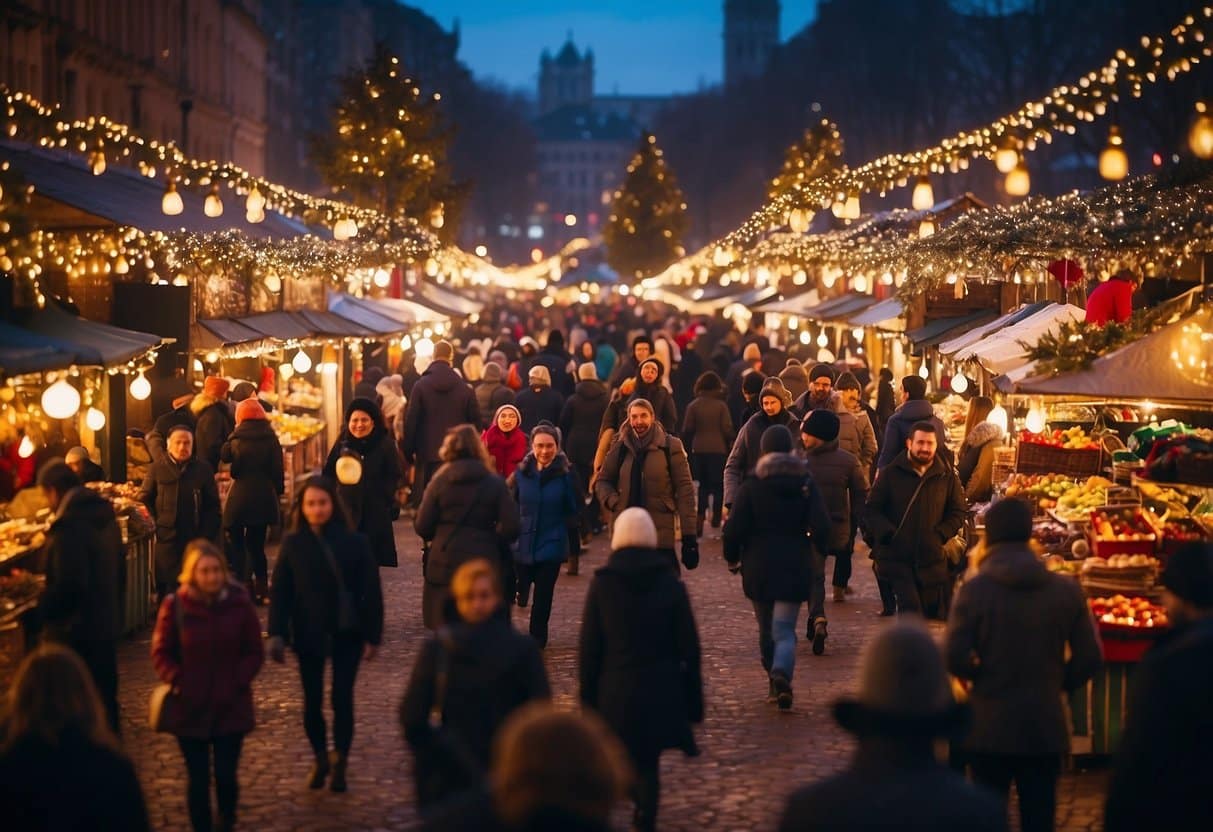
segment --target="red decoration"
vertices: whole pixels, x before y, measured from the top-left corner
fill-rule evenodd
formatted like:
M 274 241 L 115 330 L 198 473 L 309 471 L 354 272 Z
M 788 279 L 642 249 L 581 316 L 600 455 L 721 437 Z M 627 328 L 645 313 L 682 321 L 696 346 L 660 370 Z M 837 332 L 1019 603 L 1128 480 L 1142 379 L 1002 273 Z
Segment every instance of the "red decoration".
M 1085 276 L 1083 270 L 1077 262 L 1067 259 L 1054 261 L 1048 265 L 1047 270 L 1061 285 L 1066 290 L 1080 283 Z

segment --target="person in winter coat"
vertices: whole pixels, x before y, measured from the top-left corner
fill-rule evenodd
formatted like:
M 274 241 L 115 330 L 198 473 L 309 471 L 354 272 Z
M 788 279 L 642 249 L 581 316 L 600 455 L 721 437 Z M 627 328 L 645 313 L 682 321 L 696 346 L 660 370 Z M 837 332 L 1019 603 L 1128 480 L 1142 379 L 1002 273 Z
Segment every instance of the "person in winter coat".
M 743 416 L 745 403 L 742 386 L 744 378 L 752 372 L 764 378 L 762 371 L 762 351 L 758 343 L 748 343 L 743 350 L 741 357 L 730 365 L 724 379 L 726 391 L 726 401 L 735 424 L 744 424 Z
M 779 424 L 794 432 L 794 444 L 799 445 L 797 427 L 798 419 L 789 410 L 791 402 L 788 393 L 777 377 L 767 378 L 758 397 L 761 409 L 743 425 L 732 446 L 724 467 L 724 505 L 726 509 L 730 508 L 743 481 L 753 476 L 761 454 L 760 447 L 761 437 L 768 427 Z
M 697 378 L 694 390 L 695 398 L 688 407 L 684 416 L 681 434 L 684 444 L 691 450 L 690 461 L 693 478 L 699 485 L 697 512 L 697 534 L 702 536 L 709 500 L 712 501 L 711 526 L 718 529 L 722 523 L 724 468 L 726 458 L 732 446 L 736 433 L 726 402 L 723 383 L 715 372 L 709 371 Z
M 156 525 L 155 566 L 154 571 L 158 597 L 162 599 L 176 587 L 186 544 L 198 537 L 214 541 L 220 536 L 221 509 L 213 468 L 205 461 L 193 455 L 194 436 L 187 427 L 179 425 L 172 428 L 167 438 L 167 452 L 164 459 L 154 462 L 140 489 L 138 500 L 147 507 Z
M 586 596 L 579 647 L 579 698 L 583 705 L 600 713 L 626 746 L 636 772 L 634 827 L 641 830 L 656 830 L 659 799 L 659 757 L 665 749 L 679 749 L 690 756 L 699 754 L 690 726 L 703 721 L 704 703 L 699 636 L 685 586 L 669 568 L 668 556 L 659 550 L 659 532 L 645 509 L 631 506 L 616 519 L 612 540 L 612 553 L 606 565 L 597 571 Z
M 564 337 L 560 330 L 554 329 L 548 334 L 546 344 L 542 351 L 537 354 L 531 365 L 531 369 L 541 366 L 546 368 L 549 373 L 551 387 L 564 399 L 573 394 L 575 382 L 572 372 L 573 360 L 565 348 Z
M 877 464 L 878 468 L 882 469 L 889 465 L 905 451 L 907 441 L 915 424 L 928 421 L 934 428 L 937 439 L 937 452 L 947 465 L 951 466 L 952 456 L 946 445 L 946 431 L 942 421 L 935 415 L 933 407 L 926 399 L 926 381 L 916 375 L 909 375 L 902 379 L 902 404 L 889 419 Z
M 895 391 L 893 387 L 893 374 L 889 368 L 885 367 L 879 371 L 876 393 L 876 405 L 875 409 L 878 419 L 874 426 L 877 431 L 878 437 L 884 437 L 889 420 L 895 411 L 897 406 Z
M 255 727 L 252 684 L 264 661 L 260 621 L 244 587 L 229 573 L 224 554 L 209 541 L 196 541 L 187 546 L 178 590 L 162 601 L 152 639 L 151 656 L 158 678 L 178 692 L 180 708 L 169 728 L 176 737 L 187 767 L 189 816 L 195 832 L 212 829 L 210 794 L 212 751 L 219 829 L 228 830 L 235 828 L 239 789 L 237 771 L 244 738 Z
M 517 393 L 514 403 L 521 415 L 522 421 L 522 430 L 528 434 L 538 424 L 545 421 L 555 425 L 559 420 L 564 402 L 563 396 L 552 387 L 550 374 L 547 366 L 537 365 L 531 368 L 528 377 L 529 386 Z
M 619 362 L 617 353 L 607 340 L 601 338 L 595 350 L 594 362 L 599 379 L 611 379 Z
M 416 466 L 413 493 L 418 501 L 432 476 L 441 464 L 439 452 L 446 433 L 452 428 L 462 424 L 479 425 L 480 413 L 475 393 L 452 368 L 453 348 L 449 342 L 440 341 L 435 345 L 433 360 L 414 387 L 410 395 L 406 415 L 402 449 L 406 460 Z
M 1111 321 L 1126 324 L 1132 317 L 1133 310 L 1132 297 L 1142 281 L 1140 276 L 1127 269 L 1120 271 L 1091 291 L 1087 297 L 1085 322 L 1102 326 Z
M 839 410 L 837 399 L 833 394 L 833 387 L 837 374 L 831 364 L 819 363 L 812 367 L 808 374 L 808 386 L 804 394 L 794 401 L 793 407 L 799 414 L 806 415 L 813 410 L 824 409 Z
M 399 513 L 395 495 L 402 477 L 402 467 L 400 455 L 384 424 L 381 412 L 375 403 L 367 399 L 355 398 L 346 409 L 346 425 L 330 452 L 323 470 L 323 475 L 337 482 L 344 511 L 356 530 L 365 535 L 380 566 L 397 567 L 398 559 L 393 524 Z
M 683 415 L 695 396 L 694 385 L 704 372 L 705 368 L 703 356 L 694 348 L 683 348 L 680 361 L 676 369 L 671 375 L 676 411 Z M 696 340 L 703 348 L 706 356 L 706 341 L 701 335 Z
M 555 428 L 539 424 L 531 434 L 532 450 L 507 482 L 518 506 L 520 529 L 515 558 L 519 598 L 526 599 L 532 584 L 536 590 L 528 630 L 542 649 L 548 642 L 548 627 L 555 586 L 561 566 L 570 556 L 576 557 L 578 552 L 570 552 L 570 529 L 577 525 L 585 496 L 577 474 L 571 469 L 567 457 L 560 451 Z
M 397 374 L 386 376 L 378 382 L 375 389 L 381 409 L 386 427 L 394 442 L 399 443 L 403 436 L 406 404 L 407 404 L 403 388 L 403 377 Z
M 483 420 L 497 413 L 500 407 L 507 404 L 512 404 L 515 399 L 515 393 L 502 382 L 503 376 L 503 370 L 499 365 L 490 361 L 486 366 L 482 383 L 475 388 L 475 395 L 482 421 L 479 426 L 483 429 L 487 427 Z
M 785 368 L 777 374 L 794 402 L 803 396 L 808 392 L 809 384 L 808 372 L 800 362 L 793 358 L 788 358 Z
M 965 490 L 965 496 L 970 503 L 989 502 L 993 493 L 993 469 L 995 452 L 1002 444 L 1005 434 L 1001 427 L 986 420 L 994 406 L 993 401 L 986 396 L 977 396 L 970 400 L 965 438 L 957 455 L 957 471 Z
M 676 435 L 678 427 L 677 414 L 672 394 L 663 384 L 664 368 L 661 362 L 655 358 L 649 358 L 642 362 L 638 371 L 635 386 L 627 400 L 645 399 L 653 406 L 656 419 L 667 433 Z
M 845 372 L 839 375 L 834 385 L 838 400 L 836 411 L 840 420 L 840 445 L 846 450 L 856 456 L 866 477 L 877 459 L 879 448 L 874 426 L 860 401 L 860 383 L 852 373 Z M 849 421 L 853 426 L 855 448 L 849 447 L 842 443 L 844 421 Z
M 1131 697 L 1107 795 L 1105 822 L 1108 832 L 1137 832 L 1144 829 L 1195 829 L 1205 826 L 1213 810 L 1213 793 L 1208 789 L 1213 768 L 1208 750 L 1213 740 L 1213 726 L 1209 718 L 1209 703 L 1213 697 L 1213 546 L 1206 542 L 1188 544 L 1170 556 L 1161 579 L 1166 589 L 1163 599 L 1172 625 L 1171 631 L 1156 641 L 1141 663 L 1134 668 Z
M 801 425 L 802 440 L 805 448 L 805 460 L 825 500 L 831 521 L 831 531 L 821 549 L 822 553 L 834 556 L 833 585 L 833 601 L 845 601 L 852 569 L 852 553 L 855 531 L 862 517 L 868 494 L 866 474 L 853 454 L 841 449 L 837 440 L 839 421 L 836 413 L 825 410 L 811 412 Z M 814 624 L 820 616 L 824 621 L 824 568 L 819 575 L 815 575 L 814 593 L 810 614 Z
M 252 572 L 251 594 L 258 604 L 268 601 L 268 567 L 265 552 L 266 535 L 269 528 L 279 523 L 279 499 L 285 490 L 283 452 L 276 434 L 259 402 L 253 397 L 239 403 L 236 413 L 237 426 L 221 450 L 221 460 L 229 464 L 233 482 L 223 512 L 223 523 L 231 567 L 236 579 L 248 585 Z
M 549 699 L 550 690 L 540 650 L 532 639 L 515 632 L 501 612 L 501 578 L 487 559 L 468 560 L 455 571 L 451 581 L 451 593 L 457 615 L 421 646 L 398 713 L 404 736 L 415 757 L 414 773 L 418 803 L 424 813 L 451 797 L 480 785 L 490 765 L 494 738 L 509 715 L 530 701 Z M 433 723 L 438 718 L 441 730 Z
M 0 805 L 4 806 L 5 828 L 14 832 L 41 832 L 45 830 L 122 830 L 126 832 L 150 832 L 151 826 L 135 768 L 107 724 L 105 711 L 87 667 L 70 648 L 48 643 L 26 654 L 4 695 L 0 710 L 4 714 L 0 740 Z
M 1054 828 L 1057 781 L 1070 736 L 1061 696 L 1084 686 L 1102 664 L 1101 648 L 1083 591 L 1074 580 L 1050 573 L 1031 548 L 1032 508 L 1023 500 L 1007 499 L 995 503 L 986 514 L 985 542 L 988 552 L 975 575 L 960 588 L 949 618 L 945 652 L 949 672 L 970 686 L 968 699 L 974 722 L 960 744 L 976 781 L 1007 799 L 1011 781 L 1015 781 L 1024 832 L 1047 832 Z
M 414 521 L 414 529 L 426 544 L 423 565 L 424 580 L 422 597 L 423 619 L 427 629 L 438 630 L 448 618 L 449 583 L 454 573 L 465 562 L 479 558 L 490 559 L 504 576 L 513 574 L 506 547 L 519 537 L 518 509 L 503 479 L 494 472 L 494 463 L 471 425 L 462 425 L 449 432 L 441 450 L 444 463 L 427 488 Z
M 894 594 L 898 613 L 922 614 L 925 607 L 946 607 L 949 581 L 948 566 L 943 547 L 964 525 L 967 510 L 959 480 L 954 470 L 937 455 L 935 427 L 928 421 L 914 424 L 901 454 L 881 472 L 870 491 L 865 511 L 865 527 L 875 543 L 873 553 L 879 578 L 889 583 Z
M 43 548 L 46 583 L 38 608 L 46 641 L 67 645 L 83 660 L 101 697 L 111 730 L 119 732 L 118 675 L 116 644 L 124 630 L 124 598 L 127 576 L 123 543 L 111 502 L 82 485 L 72 470 L 60 460 L 50 460 L 38 472 L 38 484 L 53 514 Z
M 218 376 L 210 376 L 205 379 L 202 392 L 196 395 L 190 403 L 189 408 L 194 417 L 195 454 L 214 471 L 218 470 L 222 445 L 235 427 L 234 411 L 227 399 L 229 383 L 226 379 Z
M 632 354 L 624 361 L 616 361 L 616 365 L 613 370 L 608 376 L 608 386 L 613 390 L 621 386 L 625 379 L 632 378 L 638 374 L 640 364 L 652 356 L 653 352 L 653 341 L 649 336 L 641 334 L 635 337 L 632 342 Z
M 195 395 L 191 393 L 175 398 L 172 402 L 172 409 L 157 418 L 152 429 L 146 436 L 146 446 L 153 461 L 160 461 L 167 454 L 167 439 L 172 428 L 178 425 L 185 425 L 192 433 L 196 426 L 196 420 L 190 407 Z
M 752 416 L 761 411 L 759 395 L 766 381 L 766 377 L 761 371 L 747 370 L 741 380 L 741 404 L 736 409 L 740 411 L 740 417 L 734 417 L 734 423 L 744 426 Z M 731 407 L 731 415 L 735 409 Z
M 517 468 L 527 453 L 528 439 L 526 432 L 520 428 L 522 418 L 517 408 L 512 404 L 505 404 L 498 408 L 493 418 L 493 424 L 481 434 L 482 442 L 493 460 L 496 473 L 503 478 L 508 478 Z
M 867 832 L 874 829 L 907 828 L 937 832 L 1008 832 L 1006 812 L 994 795 L 965 781 L 963 777 L 936 760 L 935 745 L 937 739 L 954 736 L 964 727 L 966 711 L 954 701 L 940 651 L 923 625 L 906 621 L 882 630 L 866 648 L 859 676 L 858 695 L 833 702 L 834 720 L 859 740 L 851 763 L 844 771 L 796 791 L 789 799 L 778 828 L 780 832 L 828 829 L 840 832 Z
M 270 656 L 278 663 L 285 662 L 285 648 L 289 644 L 298 658 L 304 704 L 304 728 L 315 758 L 306 783 L 310 789 L 322 789 L 327 778 L 332 792 L 346 792 L 348 759 L 354 734 L 354 686 L 360 662 L 373 660 L 382 640 L 384 621 L 383 597 L 377 565 L 366 537 L 352 530 L 342 508 L 335 484 L 324 477 L 311 477 L 301 489 L 292 514 L 291 531 L 283 539 L 274 568 L 268 626 Z M 333 712 L 333 754 L 329 755 L 323 707 L 324 666 L 331 661 L 332 668 L 330 700 Z
M 682 563 L 688 569 L 695 569 L 699 562 L 698 540 L 696 536 L 694 487 L 685 450 L 680 440 L 668 434 L 655 420 L 652 407 L 645 399 L 632 400 L 628 408 L 628 423 L 620 430 L 618 440 L 607 453 L 595 484 L 595 491 L 605 509 L 617 517 L 628 507 L 641 507 L 648 511 L 657 527 L 658 547 L 676 572 L 678 567 L 675 552 L 676 524 L 681 527 Z
M 91 459 L 88 450 L 80 446 L 69 449 L 65 456 L 65 461 L 82 483 L 99 482 L 106 482 L 107 478 L 103 469 Z
M 831 535 L 831 522 L 826 506 L 805 462 L 793 453 L 792 434 L 782 425 L 773 425 L 764 432 L 760 442 L 761 455 L 755 477 L 741 484 L 723 531 L 724 555 L 731 571 L 741 571 L 744 594 L 752 603 L 758 625 L 760 657 L 769 682 L 768 696 L 783 710 L 791 709 L 793 701 L 792 681 L 795 663 L 796 625 L 801 605 L 810 598 L 810 591 L 823 556 L 820 550 Z
M 583 486 L 588 488 L 593 475 L 595 457 L 600 434 L 599 430 L 609 402 L 609 396 L 606 386 L 597 380 L 595 365 L 591 363 L 583 363 L 578 369 L 579 380 L 574 393 L 564 404 L 558 425 L 563 436 L 564 451 Z M 596 500 L 590 500 L 584 506 L 581 513 L 581 538 L 583 543 L 587 542 L 591 533 L 601 527 L 600 510 Z

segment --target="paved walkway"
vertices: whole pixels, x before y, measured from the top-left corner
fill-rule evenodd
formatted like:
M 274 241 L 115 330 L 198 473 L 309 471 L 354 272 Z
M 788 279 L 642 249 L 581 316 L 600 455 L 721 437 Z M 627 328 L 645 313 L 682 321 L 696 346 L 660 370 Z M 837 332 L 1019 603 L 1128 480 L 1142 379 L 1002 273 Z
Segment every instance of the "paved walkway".
M 798 644 L 794 710 L 781 715 L 765 702 L 767 683 L 759 664 L 753 615 L 736 579 L 725 570 L 718 540 L 706 539 L 702 547 L 703 565 L 687 577 L 703 645 L 708 708 L 705 723 L 697 734 L 704 755 L 691 761 L 672 751 L 663 758 L 662 830 L 771 830 L 791 789 L 843 768 L 854 744 L 829 716 L 829 703 L 852 689 L 862 646 L 887 619 L 878 619 L 875 586 L 867 561 L 857 562 L 854 583 L 858 593 L 844 604 L 827 603 L 831 633 L 824 657 L 813 657 L 805 640 Z M 293 659 L 281 666 L 268 662 L 255 684 L 259 728 L 247 740 L 241 766 L 240 828 L 262 830 L 404 830 L 417 828 L 408 759 L 395 715 L 423 633 L 419 608 L 420 546 L 407 522 L 397 524 L 402 567 L 383 570 L 387 615 L 385 643 L 374 663 L 364 665 L 357 684 L 357 732 L 351 757 L 350 791 L 345 795 L 308 791 L 303 784 L 311 756 L 301 726 L 301 692 Z M 119 648 L 125 741 L 137 764 L 156 829 L 187 830 L 183 764 L 173 738 L 150 732 L 145 725 L 146 703 L 155 680 L 148 655 L 150 633 L 144 633 Z M 606 542 L 598 537 L 583 562 L 582 577 L 560 576 L 546 661 L 558 703 L 572 705 L 576 692 L 576 641 L 584 595 L 592 571 L 605 560 Z M 1060 789 L 1059 830 L 1100 830 L 1102 774 L 1067 774 Z M 516 621 L 525 621 L 525 611 L 515 611 Z

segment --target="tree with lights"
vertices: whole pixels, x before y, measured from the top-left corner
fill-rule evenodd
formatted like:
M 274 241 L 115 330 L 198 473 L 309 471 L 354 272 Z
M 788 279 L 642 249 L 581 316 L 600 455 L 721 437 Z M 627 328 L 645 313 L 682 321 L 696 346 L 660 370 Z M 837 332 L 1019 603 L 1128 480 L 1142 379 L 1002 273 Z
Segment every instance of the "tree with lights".
M 804 182 L 838 169 L 842 164 L 843 142 L 837 125 L 824 118 L 819 124 L 805 130 L 801 138 L 785 151 L 784 162 L 779 174 L 771 182 L 767 197 L 772 199 L 790 191 Z
M 617 190 L 608 221 L 603 230 L 608 264 L 621 275 L 644 277 L 660 271 L 685 254 L 681 241 L 687 229 L 687 205 L 673 175 L 666 163 L 653 135 L 645 133 L 627 168 L 627 174 L 621 188 Z
M 339 99 L 333 112 L 331 133 L 313 138 L 313 159 L 328 185 L 360 207 L 374 208 L 393 218 L 414 217 L 445 240 L 452 239 L 458 227 L 458 213 L 466 188 L 452 181 L 447 153 L 454 134 L 443 118 L 440 93 L 425 93 L 418 79 L 406 76 L 398 59 L 380 44 L 365 66 L 342 77 L 339 82 Z

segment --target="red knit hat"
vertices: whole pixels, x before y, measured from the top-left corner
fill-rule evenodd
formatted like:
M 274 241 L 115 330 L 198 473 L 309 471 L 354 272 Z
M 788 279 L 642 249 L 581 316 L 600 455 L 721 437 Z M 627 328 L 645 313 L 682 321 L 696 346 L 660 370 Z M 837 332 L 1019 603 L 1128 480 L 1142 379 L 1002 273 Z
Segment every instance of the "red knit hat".
M 227 397 L 230 385 L 226 378 L 219 376 L 209 376 L 204 379 L 203 393 L 216 399 L 222 399 Z
M 235 418 L 237 425 L 246 420 L 267 420 L 266 414 L 258 399 L 253 396 L 239 403 L 236 408 L 235 413 Z

